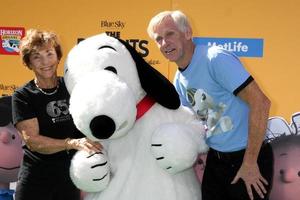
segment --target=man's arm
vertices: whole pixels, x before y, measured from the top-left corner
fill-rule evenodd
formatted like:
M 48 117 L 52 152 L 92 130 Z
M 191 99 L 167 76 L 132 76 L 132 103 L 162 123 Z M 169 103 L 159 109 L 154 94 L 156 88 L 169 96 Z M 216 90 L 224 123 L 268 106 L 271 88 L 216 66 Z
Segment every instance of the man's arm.
M 248 144 L 245 153 L 242 165 L 232 183 L 236 183 L 240 177 L 244 180 L 250 199 L 253 199 L 253 195 L 252 191 L 251 186 L 253 186 L 257 193 L 263 198 L 263 194 L 267 192 L 263 184 L 269 184 L 262 176 L 260 172 L 257 164 L 257 160 L 260 149 L 266 132 L 267 124 L 271 102 L 264 94 L 260 89 L 256 82 L 252 80 L 244 89 L 239 92 L 237 96 L 247 103 L 250 109 L 249 114 L 249 127 Z

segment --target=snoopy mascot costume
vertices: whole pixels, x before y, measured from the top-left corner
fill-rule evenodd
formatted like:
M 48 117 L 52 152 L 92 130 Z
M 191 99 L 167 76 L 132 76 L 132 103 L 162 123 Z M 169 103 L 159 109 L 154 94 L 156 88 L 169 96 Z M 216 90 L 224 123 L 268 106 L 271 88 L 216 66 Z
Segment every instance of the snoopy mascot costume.
M 91 200 L 201 200 L 201 187 L 196 177 L 192 167 L 199 153 L 207 151 L 207 147 L 204 140 L 205 134 L 205 128 L 196 118 L 192 111 L 180 105 L 180 101 L 177 93 L 172 84 L 161 74 L 147 63 L 135 49 L 122 40 L 108 36 L 103 33 L 85 39 L 71 49 L 67 57 L 64 69 L 64 77 L 70 96 L 70 110 L 76 127 L 88 138 L 94 141 L 98 141 L 104 146 L 103 151 L 90 154 L 84 151 L 78 151 L 73 158 L 70 169 L 70 175 L 75 185 L 82 190 L 88 192 L 84 199 Z

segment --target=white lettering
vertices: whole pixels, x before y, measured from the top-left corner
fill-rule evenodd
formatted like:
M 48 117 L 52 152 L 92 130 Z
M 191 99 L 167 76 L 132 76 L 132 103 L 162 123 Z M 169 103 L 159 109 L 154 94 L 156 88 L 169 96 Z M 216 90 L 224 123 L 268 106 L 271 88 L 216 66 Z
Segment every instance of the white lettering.
M 230 42 L 222 44 L 217 44 L 216 42 L 210 43 L 212 42 L 208 42 L 208 46 L 217 46 L 229 51 L 236 52 L 247 52 L 248 50 L 248 46 L 242 43 L 243 42 L 239 42 L 233 41 L 235 42 Z
M 0 35 L 22 35 L 22 30 L 8 30 L 0 29 Z

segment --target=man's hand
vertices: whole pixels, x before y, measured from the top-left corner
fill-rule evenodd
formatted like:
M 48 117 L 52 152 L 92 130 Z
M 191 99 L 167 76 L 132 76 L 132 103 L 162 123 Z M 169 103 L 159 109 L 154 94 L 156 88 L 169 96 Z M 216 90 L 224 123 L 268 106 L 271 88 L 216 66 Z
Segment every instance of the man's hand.
M 246 186 L 247 191 L 250 198 L 252 200 L 254 199 L 251 186 L 252 186 L 261 198 L 264 198 L 264 194 L 267 192 L 264 185 L 268 185 L 268 183 L 262 176 L 259 170 L 257 163 L 251 164 L 247 164 L 243 162 L 240 168 L 235 177 L 231 183 L 232 184 L 234 184 L 241 178 L 244 182 Z

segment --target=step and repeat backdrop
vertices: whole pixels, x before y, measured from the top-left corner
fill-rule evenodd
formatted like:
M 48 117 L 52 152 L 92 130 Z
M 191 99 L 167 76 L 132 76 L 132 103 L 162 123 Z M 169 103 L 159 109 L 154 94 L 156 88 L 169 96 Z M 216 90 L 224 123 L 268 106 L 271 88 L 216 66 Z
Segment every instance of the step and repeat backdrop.
M 66 0 L 39 1 L 35 0 L 21 1 L 15 0 L 1 3 L 0 23 L 0 96 L 11 95 L 14 90 L 32 78 L 32 74 L 22 63 L 18 54 L 19 41 L 24 35 L 26 30 L 33 28 L 43 29 L 53 31 L 59 35 L 62 42 L 64 55 L 58 73 L 63 76 L 63 62 L 69 50 L 81 40 L 90 36 L 105 32 L 109 35 L 122 38 L 138 50 L 146 60 L 168 78 L 172 80 L 176 69 L 175 65 L 165 60 L 153 42 L 148 36 L 146 30 L 149 20 L 157 13 L 164 10 L 182 10 L 189 18 L 192 24 L 195 42 L 210 45 L 217 45 L 234 52 L 239 56 L 247 69 L 251 73 L 272 102 L 269 125 L 269 140 L 277 143 L 281 136 L 292 136 L 299 137 L 300 121 L 299 117 L 300 105 L 300 93 L 298 81 L 300 77 L 300 26 L 300 14 L 299 10 L 300 1 L 294 0 L 279 1 L 269 0 L 260 1 L 218 0 L 148 0 L 144 1 L 136 0 L 121 1 L 81 0 L 72 1 Z M 289 188 L 293 191 L 300 186 L 300 153 L 295 152 L 290 156 L 291 161 L 280 168 L 289 168 L 297 165 L 293 177 L 293 184 L 283 185 L 287 182 L 282 174 L 275 177 L 278 184 L 282 184 L 277 190 L 281 194 L 288 195 Z M 279 199 L 292 199 L 291 196 Z M 280 195 L 273 195 L 274 200 Z

